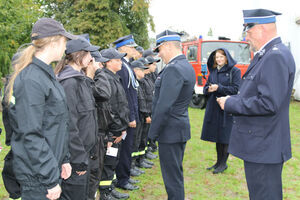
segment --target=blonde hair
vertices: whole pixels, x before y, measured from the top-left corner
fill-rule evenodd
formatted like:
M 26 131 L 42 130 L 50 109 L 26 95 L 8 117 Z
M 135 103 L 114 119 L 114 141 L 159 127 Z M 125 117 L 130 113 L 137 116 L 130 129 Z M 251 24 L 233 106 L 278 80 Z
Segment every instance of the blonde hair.
M 13 93 L 13 87 L 15 80 L 19 73 L 29 65 L 32 61 L 32 59 L 35 53 L 40 51 L 44 49 L 47 45 L 51 43 L 59 40 L 63 37 L 66 37 L 61 35 L 57 35 L 55 36 L 47 37 L 35 40 L 32 41 L 32 45 L 29 46 L 24 49 L 19 50 L 17 59 L 13 61 L 12 65 L 14 70 L 13 74 L 11 76 L 5 92 L 7 94 L 5 100 L 9 103 L 12 97 Z M 32 36 L 36 36 L 36 34 L 32 34 Z

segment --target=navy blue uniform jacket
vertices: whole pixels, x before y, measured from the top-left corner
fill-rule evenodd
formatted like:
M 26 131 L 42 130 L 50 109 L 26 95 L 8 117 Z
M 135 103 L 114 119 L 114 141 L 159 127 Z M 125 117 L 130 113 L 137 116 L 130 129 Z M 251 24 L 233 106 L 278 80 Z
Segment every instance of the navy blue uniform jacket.
M 135 122 L 139 122 L 138 107 L 138 103 L 137 90 L 134 89 L 130 81 L 132 80 L 129 77 L 129 73 L 127 69 L 124 65 L 131 67 L 130 63 L 128 62 L 123 58 L 122 59 L 122 66 L 121 70 L 116 73 L 121 77 L 121 82 L 125 91 L 127 97 L 129 109 L 130 110 L 129 121 L 131 122 L 135 120 L 137 121 Z M 133 75 L 134 73 L 132 69 Z
M 229 152 L 234 155 L 248 162 L 263 163 L 281 163 L 291 158 L 290 126 L 289 125 L 289 107 L 291 92 L 292 92 L 295 70 L 295 63 L 292 55 L 286 46 L 282 43 L 280 38 L 276 38 L 265 46 L 263 50 L 256 54 L 243 77 L 239 95 L 230 96 L 225 103 L 225 111 L 235 114 L 233 124 L 229 147 Z
M 232 127 L 232 115 L 223 111 L 220 107 L 215 98 L 228 95 L 234 95 L 238 92 L 241 80 L 241 72 L 238 68 L 233 66 L 237 63 L 231 56 L 227 49 L 222 49 L 226 53 L 227 63 L 219 71 L 217 68 L 213 68 L 215 53 L 216 55 L 216 50 L 210 54 L 207 64 L 210 74 L 208 78 L 208 81 L 203 89 L 204 94 L 208 96 L 207 106 L 206 107 L 202 130 L 201 139 L 207 141 L 216 142 L 224 144 L 229 144 L 229 140 Z M 217 91 L 210 93 L 208 92 L 209 84 L 218 84 L 218 88 Z M 231 75 L 231 83 L 230 80 L 230 73 Z
M 184 55 L 179 55 L 172 60 L 159 74 L 155 84 L 155 90 L 153 102 L 152 117 L 152 122 L 150 128 L 148 137 L 161 143 L 170 143 L 185 142 L 190 139 L 190 126 L 188 112 L 188 105 L 191 100 L 195 83 L 195 73 L 193 67 L 189 64 Z

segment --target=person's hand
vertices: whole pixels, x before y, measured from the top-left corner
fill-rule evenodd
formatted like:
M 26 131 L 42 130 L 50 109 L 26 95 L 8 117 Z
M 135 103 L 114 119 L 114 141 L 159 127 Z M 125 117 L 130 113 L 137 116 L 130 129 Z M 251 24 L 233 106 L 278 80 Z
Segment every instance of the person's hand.
M 131 122 L 129 122 L 128 126 L 132 128 L 136 128 L 136 121 L 135 120 Z
M 76 172 L 79 176 L 83 175 L 88 171 L 76 171 Z
M 123 137 L 126 133 L 126 131 L 122 131 L 122 132 L 121 136 L 117 137 L 116 136 L 112 137 L 115 138 L 114 143 L 119 143 L 122 139 Z
M 58 183 L 56 186 L 52 188 L 47 190 L 48 192 L 49 193 L 45 196 L 49 199 L 52 200 L 60 199 L 59 198 L 62 191 L 60 186 Z
M 90 63 L 89 63 L 86 69 L 86 76 L 87 76 L 92 79 L 93 79 L 95 74 L 96 70 L 100 68 L 98 64 L 96 63 L 94 58 L 93 57 Z
M 218 85 L 216 84 L 211 84 L 208 89 L 208 92 L 213 92 L 217 91 L 218 87 Z
M 108 142 L 107 145 L 107 149 L 109 149 L 112 145 L 113 143 L 112 142 Z
M 147 117 L 146 119 L 146 123 L 149 124 L 151 123 L 151 117 Z
M 216 99 L 216 100 L 223 111 L 224 109 L 225 104 L 226 100 L 231 96 L 227 96 L 223 97 L 220 97 Z
M 66 163 L 62 165 L 62 167 L 61 178 L 65 180 L 69 178 L 71 176 L 72 168 L 70 164 L 71 163 Z

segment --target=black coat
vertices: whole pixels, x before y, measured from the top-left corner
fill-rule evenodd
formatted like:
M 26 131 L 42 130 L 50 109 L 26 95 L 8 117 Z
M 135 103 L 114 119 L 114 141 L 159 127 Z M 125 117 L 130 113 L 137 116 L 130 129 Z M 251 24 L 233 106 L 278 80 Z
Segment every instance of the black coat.
M 23 186 L 38 186 L 42 185 L 48 188 L 52 188 L 60 182 L 60 177 L 61 167 L 63 163 L 69 162 L 68 149 L 68 113 L 65 93 L 63 89 L 56 79 L 52 67 L 46 64 L 37 58 L 33 57 L 32 63 L 20 72 L 14 81 L 13 94 L 10 107 L 5 114 L 9 114 L 9 122 L 5 125 L 10 125 L 12 130 L 11 145 L 13 153 L 13 164 L 14 172 L 19 182 Z
M 216 51 L 212 52 L 208 59 L 208 63 L 207 64 L 210 74 L 208 78 L 208 81 L 203 89 L 204 94 L 208 95 L 208 99 L 205 114 L 202 131 L 201 139 L 207 141 L 215 142 L 219 143 L 228 144 L 232 127 L 232 115 L 227 113 L 222 110 L 216 100 L 216 98 L 224 96 L 237 94 L 241 80 L 241 70 L 235 67 L 236 62 L 225 48 L 224 50 L 229 64 L 224 65 L 218 72 L 218 68 L 213 68 L 214 58 Z M 209 83 L 214 84 L 218 84 L 218 88 L 216 92 L 210 93 L 208 91 Z M 231 77 L 231 84 L 230 81 L 230 75 Z
M 152 103 L 154 95 L 154 91 L 155 87 L 153 80 L 152 80 L 150 75 L 152 74 L 147 74 L 144 79 L 142 87 L 144 88 L 145 92 L 145 96 L 147 108 L 148 112 L 149 110 L 150 116 L 152 112 Z
M 111 97 L 108 101 L 109 104 L 111 108 L 112 114 L 112 120 L 110 124 L 109 125 L 109 131 L 115 135 L 113 136 L 120 136 L 122 131 L 126 130 L 128 128 L 129 118 L 129 110 L 128 103 L 124 89 L 120 81 L 120 76 L 117 74 L 115 74 L 109 70 L 105 68 L 104 71 L 107 78 L 110 84 L 111 88 Z
M 70 115 L 69 130 L 69 149 L 71 156 L 70 162 L 75 171 L 83 171 L 87 169 L 89 155 L 97 141 L 98 128 L 97 123 L 97 112 L 96 107 L 95 100 L 93 96 L 93 91 L 86 76 L 82 73 L 75 70 L 70 66 L 65 66 L 63 70 L 59 73 L 57 77 L 59 81 L 62 85 L 65 91 Z

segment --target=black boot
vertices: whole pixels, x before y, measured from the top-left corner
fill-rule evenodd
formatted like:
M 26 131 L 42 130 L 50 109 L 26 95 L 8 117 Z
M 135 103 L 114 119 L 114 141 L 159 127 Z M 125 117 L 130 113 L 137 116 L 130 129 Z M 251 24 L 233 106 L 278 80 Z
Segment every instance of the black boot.
M 111 193 L 112 189 L 110 188 L 106 188 L 108 189 L 100 189 L 100 200 L 116 200 L 112 195 Z
M 220 165 L 220 161 L 222 156 L 222 146 L 221 148 L 222 144 L 220 143 L 216 143 L 217 160 L 217 162 L 212 166 L 207 168 L 207 170 L 210 170 L 215 169 Z
M 224 172 L 228 167 L 226 163 L 227 163 L 228 155 L 229 157 L 228 148 L 228 144 L 221 144 L 222 146 L 222 157 L 220 161 L 220 165 L 213 171 L 213 174 L 216 174 Z

